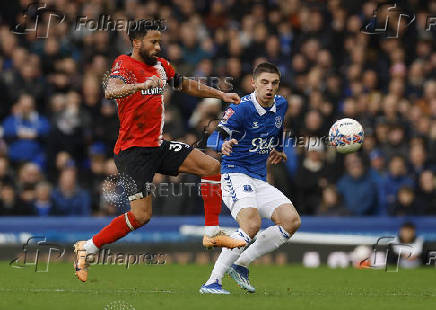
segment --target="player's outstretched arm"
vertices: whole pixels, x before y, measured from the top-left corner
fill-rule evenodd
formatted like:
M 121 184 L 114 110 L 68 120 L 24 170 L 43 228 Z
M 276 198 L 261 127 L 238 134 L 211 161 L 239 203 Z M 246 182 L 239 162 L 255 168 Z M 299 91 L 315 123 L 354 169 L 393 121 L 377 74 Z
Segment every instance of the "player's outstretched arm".
M 215 98 L 220 99 L 227 103 L 240 104 L 240 98 L 238 94 L 234 93 L 225 93 L 219 90 L 194 80 L 185 78 L 182 81 L 182 86 L 181 91 L 187 94 L 198 97 L 205 98 Z
M 143 83 L 136 83 L 128 84 L 124 83 L 121 79 L 115 78 L 110 78 L 105 89 L 105 99 L 117 99 L 126 97 L 138 91 L 147 89 L 155 87 L 162 87 L 163 83 L 161 79 L 157 76 L 153 76 L 149 78 Z

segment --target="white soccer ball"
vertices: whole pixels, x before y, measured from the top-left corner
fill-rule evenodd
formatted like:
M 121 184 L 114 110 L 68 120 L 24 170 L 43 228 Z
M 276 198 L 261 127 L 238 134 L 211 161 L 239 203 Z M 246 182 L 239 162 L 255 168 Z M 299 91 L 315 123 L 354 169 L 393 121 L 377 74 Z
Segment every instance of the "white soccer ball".
M 334 146 L 339 153 L 345 154 L 354 152 L 358 150 L 362 146 L 364 138 L 364 133 L 362 125 L 357 121 L 353 119 L 348 118 L 344 118 L 336 121 L 330 129 L 329 134 L 329 139 L 330 145 Z

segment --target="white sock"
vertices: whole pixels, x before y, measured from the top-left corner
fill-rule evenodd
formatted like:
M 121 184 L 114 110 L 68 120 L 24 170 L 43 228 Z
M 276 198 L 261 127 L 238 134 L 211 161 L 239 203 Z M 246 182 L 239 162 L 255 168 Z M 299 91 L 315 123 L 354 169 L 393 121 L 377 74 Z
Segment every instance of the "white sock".
M 218 226 L 205 226 L 205 230 L 204 231 L 205 235 L 209 236 L 210 237 L 215 236 L 220 231 L 220 227 Z
M 94 244 L 92 238 L 88 240 L 87 240 L 84 246 L 85 250 L 86 250 L 87 254 L 95 254 L 99 252 L 99 248 Z
M 235 248 L 231 250 L 227 248 L 222 248 L 222 251 L 215 263 L 214 268 L 209 279 L 205 284 L 208 285 L 214 283 L 218 280 L 218 284 L 222 284 L 222 279 L 225 273 L 232 264 L 237 260 L 240 255 L 244 250 L 244 248 Z M 247 245 L 252 239 L 241 229 L 237 229 L 239 230 L 235 232 L 230 236 L 233 238 L 243 240 L 247 242 Z
M 277 225 L 275 226 L 271 226 L 266 229 L 262 232 L 257 235 L 256 241 L 252 244 L 241 254 L 239 258 L 235 263 L 235 264 L 244 266 L 248 267 L 251 262 L 267 253 L 272 252 L 283 244 L 287 242 L 291 235 L 283 229 L 283 227 Z

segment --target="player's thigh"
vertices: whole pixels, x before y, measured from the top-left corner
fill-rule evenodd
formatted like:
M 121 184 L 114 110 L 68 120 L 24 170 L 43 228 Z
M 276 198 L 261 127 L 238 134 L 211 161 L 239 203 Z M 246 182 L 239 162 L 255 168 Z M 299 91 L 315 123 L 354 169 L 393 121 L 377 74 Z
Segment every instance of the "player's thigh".
M 288 198 L 279 190 L 265 181 L 256 180 L 257 200 L 259 213 L 262 218 L 266 218 L 271 219 L 274 212 L 277 208 L 283 205 L 292 205 L 292 201 Z
M 231 211 L 232 217 L 237 220 L 239 214 L 242 209 L 248 208 L 257 209 L 256 193 L 254 189 L 254 185 L 251 179 L 247 175 L 240 173 L 226 173 L 221 175 L 221 183 L 222 199 L 227 208 Z
M 131 202 L 132 201 L 142 199 L 150 194 L 149 191 L 149 185 L 152 184 L 153 178 L 160 161 L 158 148 L 149 148 L 133 147 L 118 153 L 120 154 L 114 156 L 114 160 L 119 174 L 119 184 Z
M 185 171 L 181 171 L 183 164 L 193 151 L 195 151 L 191 146 L 185 143 L 176 141 L 169 141 L 163 140 L 160 149 L 160 155 L 161 161 L 159 166 L 157 172 L 167 175 L 174 176 L 178 175 L 181 172 L 187 172 Z
M 187 156 L 182 163 L 179 168 L 179 172 L 182 173 L 182 172 L 189 173 L 201 176 L 206 176 L 215 175 L 220 172 L 220 162 L 210 156 L 205 154 L 197 149 L 193 149 Z

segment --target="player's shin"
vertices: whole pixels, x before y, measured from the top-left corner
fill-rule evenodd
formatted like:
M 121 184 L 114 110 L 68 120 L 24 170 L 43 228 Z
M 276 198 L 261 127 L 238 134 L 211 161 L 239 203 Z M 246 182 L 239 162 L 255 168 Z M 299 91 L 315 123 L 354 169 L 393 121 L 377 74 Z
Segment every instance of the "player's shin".
M 92 244 L 97 248 L 101 248 L 103 245 L 112 243 L 125 236 L 132 231 L 142 226 L 136 219 L 133 213 L 130 211 L 113 219 L 110 224 L 105 227 L 97 234 L 92 238 L 92 243 L 91 245 L 91 241 L 87 242 L 89 248 L 96 250 L 92 246 Z
M 205 217 L 205 235 L 211 237 L 215 235 L 219 232 L 219 215 L 221 211 L 221 202 L 222 200 L 220 184 L 221 175 L 215 175 L 213 176 L 203 177 L 201 180 L 201 195 L 203 199 L 204 203 Z
M 235 248 L 231 250 L 226 248 L 223 248 L 221 253 L 215 263 L 214 268 L 209 279 L 205 285 L 208 285 L 214 283 L 218 280 L 218 283 L 221 284 L 222 283 L 222 279 L 225 273 L 229 268 L 239 257 L 244 250 L 244 248 Z M 242 240 L 248 244 L 252 239 L 241 229 L 237 229 L 239 230 L 235 232 L 231 235 L 232 238 Z
M 282 244 L 286 243 L 291 236 L 289 233 L 284 230 L 282 226 L 277 225 L 275 226 L 271 226 L 266 229 L 257 235 L 256 241 L 252 244 L 241 254 L 239 258 L 235 263 L 235 264 L 243 266 L 248 267 L 251 262 L 258 258 L 279 248 Z

